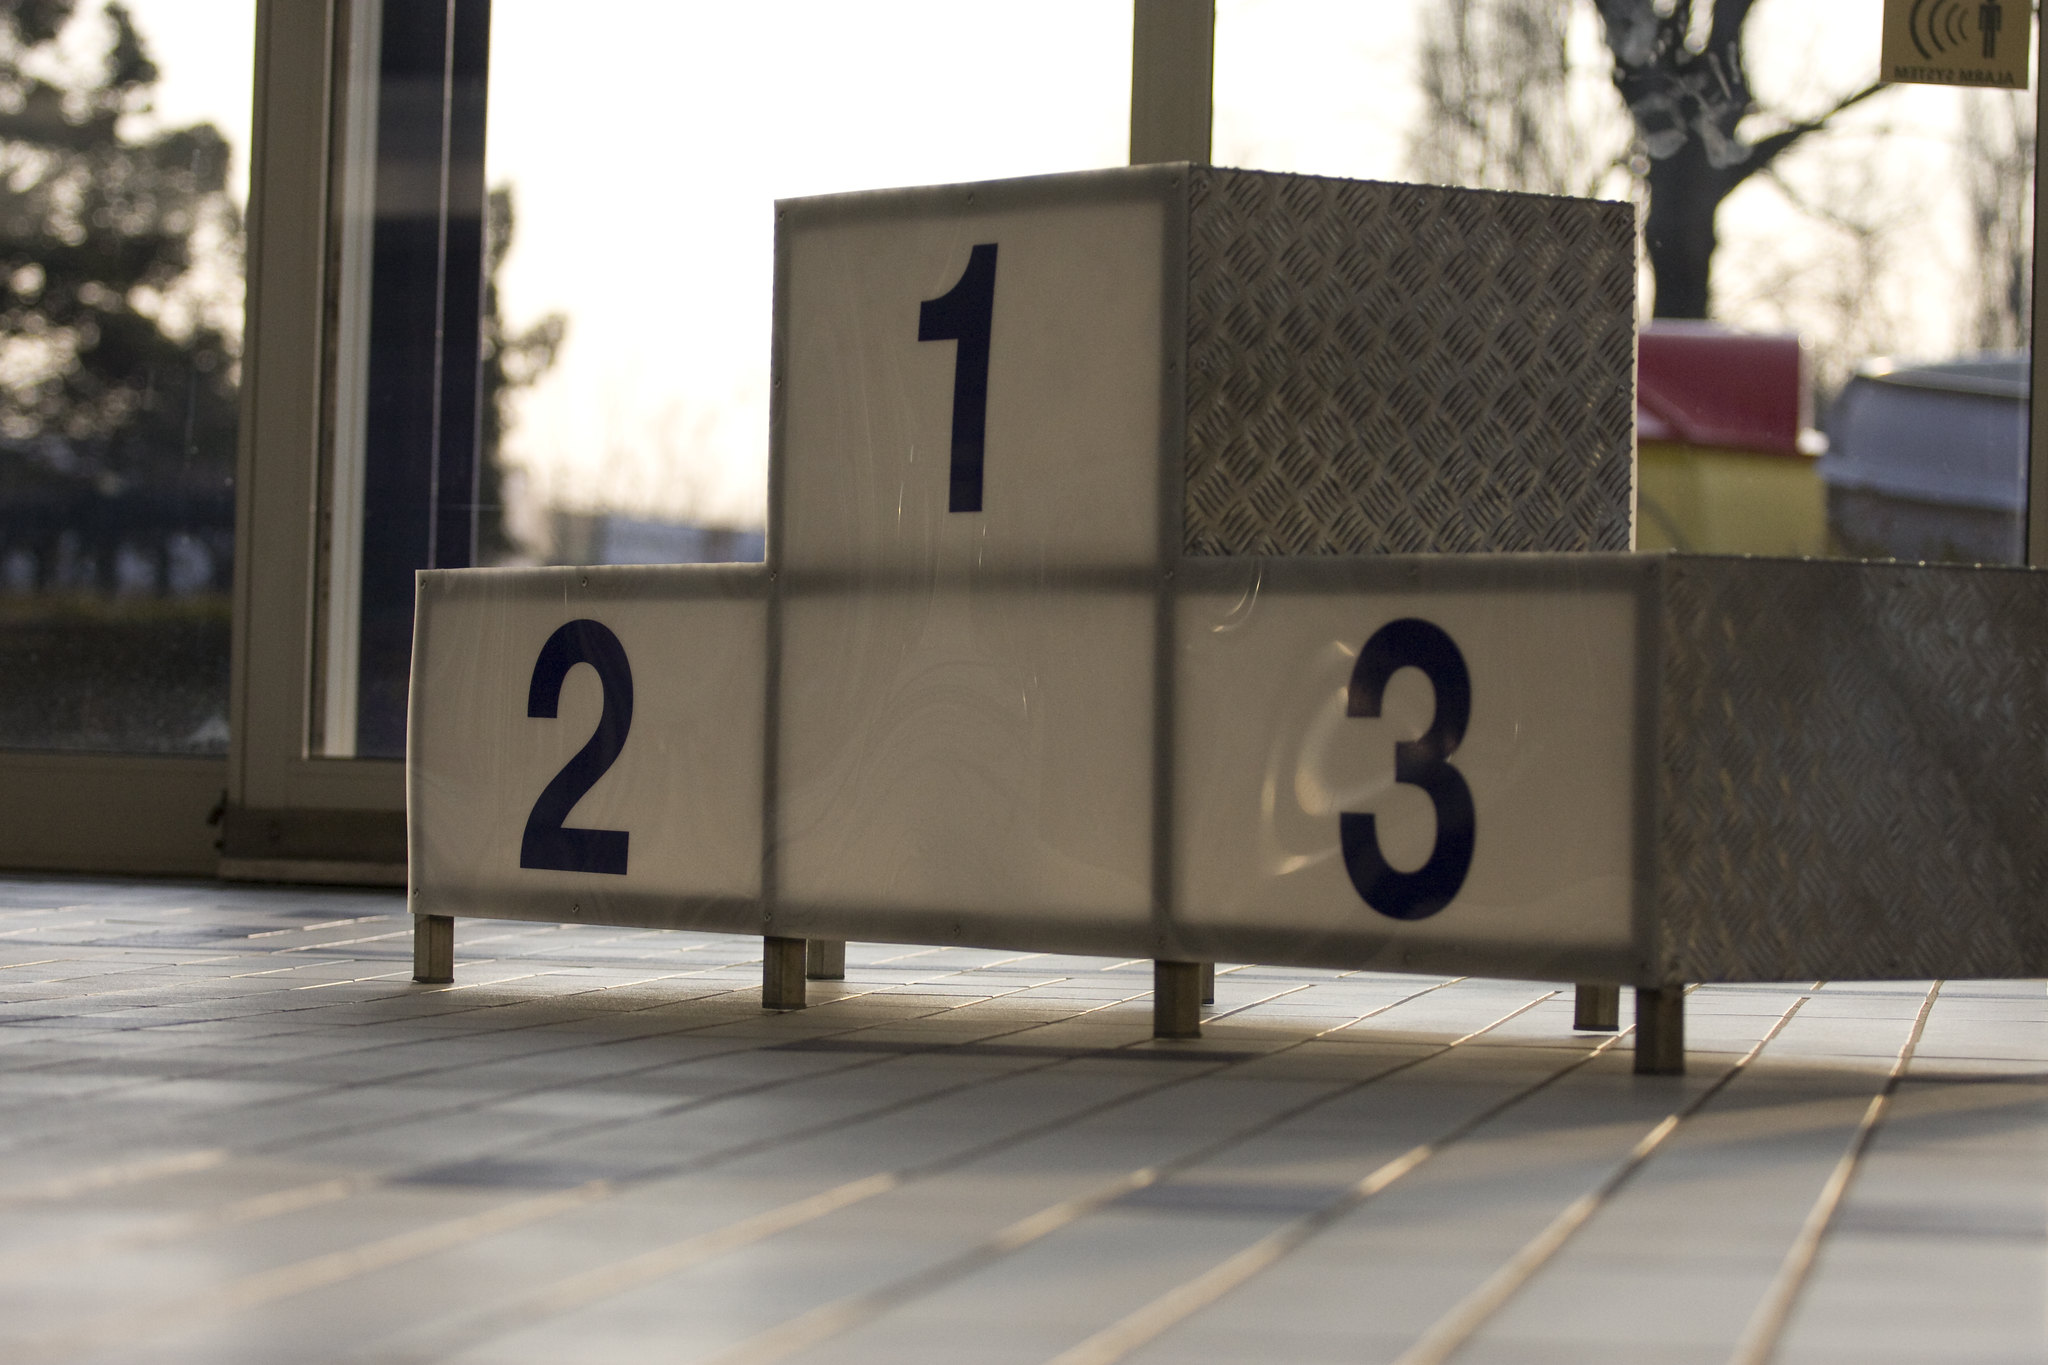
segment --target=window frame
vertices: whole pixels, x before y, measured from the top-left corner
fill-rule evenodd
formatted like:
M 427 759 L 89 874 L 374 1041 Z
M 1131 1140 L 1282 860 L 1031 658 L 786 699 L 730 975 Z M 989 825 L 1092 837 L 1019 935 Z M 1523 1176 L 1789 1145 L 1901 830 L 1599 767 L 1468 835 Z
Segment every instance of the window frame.
M 283 876 L 291 863 L 390 862 L 362 839 L 363 813 L 383 812 L 402 822 L 404 788 L 402 761 L 314 758 L 308 755 L 321 533 L 322 406 L 326 384 L 328 257 L 338 9 L 335 0 L 312 4 L 259 0 L 249 227 L 247 318 L 238 478 L 237 575 L 223 875 Z M 295 820 L 280 820 L 280 812 L 304 812 Z M 391 880 L 402 880 L 402 859 Z

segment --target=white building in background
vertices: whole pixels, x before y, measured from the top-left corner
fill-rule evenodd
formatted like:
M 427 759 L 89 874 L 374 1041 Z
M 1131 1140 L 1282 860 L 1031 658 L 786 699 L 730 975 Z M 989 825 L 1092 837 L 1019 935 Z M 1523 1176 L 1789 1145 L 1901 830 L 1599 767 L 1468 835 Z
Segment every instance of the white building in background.
M 758 529 L 636 518 L 609 512 L 578 512 L 556 509 L 550 520 L 549 563 L 572 565 L 639 565 L 758 562 L 765 560 L 765 531 Z

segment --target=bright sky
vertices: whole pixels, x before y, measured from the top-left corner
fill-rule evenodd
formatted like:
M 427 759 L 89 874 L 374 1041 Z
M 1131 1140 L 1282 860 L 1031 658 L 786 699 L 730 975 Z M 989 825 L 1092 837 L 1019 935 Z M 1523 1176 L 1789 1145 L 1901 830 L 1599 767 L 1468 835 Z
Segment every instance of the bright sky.
M 1131 6 L 1111 0 L 1042 0 L 1031 6 L 962 5 L 955 0 L 884 0 L 859 6 L 815 0 L 744 6 L 637 6 L 629 42 L 610 26 L 564 26 L 544 0 L 496 0 L 489 178 L 516 186 L 518 235 L 502 281 L 515 320 L 560 310 L 571 319 L 558 371 L 525 404 L 512 444 L 529 462 L 538 492 L 564 502 L 610 501 L 717 520 L 758 521 L 764 498 L 774 198 L 1119 165 L 1127 160 Z M 1379 96 L 1399 87 L 1411 42 L 1405 6 L 1285 0 L 1225 0 L 1219 23 L 1219 161 L 1276 166 L 1269 140 L 1298 159 L 1333 153 L 1368 174 L 1397 172 L 1405 111 Z M 1285 88 L 1287 117 L 1263 122 L 1244 106 Z M 602 91 L 564 100 L 565 83 L 602 70 Z M 1287 63 L 1299 17 L 1322 36 Z
M 569 24 L 555 0 L 495 0 L 488 175 L 516 187 L 519 233 L 502 282 L 515 326 L 557 310 L 569 316 L 568 341 L 556 370 L 525 401 L 509 450 L 530 471 L 529 492 L 545 500 L 727 521 L 758 521 L 764 497 L 773 199 L 784 196 L 1119 165 L 1126 157 L 1131 18 L 1128 0 L 1044 0 L 1006 7 L 947 0 L 780 0 L 759 4 L 594 0 Z M 1218 0 L 1215 160 L 1224 164 L 1374 178 L 1403 178 L 1405 140 L 1419 106 L 1414 77 L 1419 16 L 1432 0 Z M 1789 174 L 1810 194 L 1877 195 L 1903 225 L 1887 284 L 1923 353 L 1952 345 L 1962 206 L 1949 171 L 1960 100 L 1956 91 L 1910 86 L 1871 101 Z M 166 123 L 213 120 L 236 145 L 236 175 L 247 174 L 251 0 L 129 0 L 165 72 L 157 106 Z M 1766 104 L 1810 113 L 1875 74 L 1881 0 L 1765 0 L 1752 21 L 1751 76 Z M 1757 179 L 1724 210 L 1720 282 L 1733 317 L 1754 326 L 1799 325 L 1774 281 L 1830 268 L 1844 244 L 1790 209 L 1777 189 Z M 1580 42 L 1596 99 L 1606 62 L 1587 0 Z M 1856 184 L 1875 165 L 1883 185 Z
M 246 204 L 251 121 L 255 11 L 253 0 L 124 0 L 162 73 L 155 99 L 156 115 L 169 128 L 210 121 L 224 133 L 232 149 L 231 175 L 238 201 Z M 89 0 L 81 10 L 101 7 Z
M 765 496 L 766 394 L 772 272 L 772 205 L 775 198 L 886 186 L 981 179 L 1118 164 L 1126 158 L 1131 19 L 1128 4 L 1066 0 L 999 6 L 935 0 L 614 6 L 633 18 L 620 24 L 564 24 L 551 0 L 499 0 L 494 7 L 489 179 L 515 185 L 518 233 L 502 282 L 515 321 L 560 309 L 571 321 L 559 368 L 526 403 L 511 445 L 529 459 L 539 491 L 567 502 L 613 501 L 715 520 L 758 521 Z

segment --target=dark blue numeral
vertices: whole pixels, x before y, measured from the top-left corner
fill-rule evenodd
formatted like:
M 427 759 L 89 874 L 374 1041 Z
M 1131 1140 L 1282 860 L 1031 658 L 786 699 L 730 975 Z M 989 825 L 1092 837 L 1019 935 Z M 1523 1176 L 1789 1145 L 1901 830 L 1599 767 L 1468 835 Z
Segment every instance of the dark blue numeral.
M 983 474 L 989 362 L 997 250 L 997 243 L 975 244 L 963 275 L 944 296 L 921 303 L 918 341 L 957 340 L 955 360 L 949 498 L 950 512 L 979 512 L 982 507 Z
M 529 717 L 556 718 L 563 681 L 573 667 L 582 662 L 596 669 L 602 688 L 602 709 L 594 734 L 545 787 L 531 810 L 522 838 L 520 866 L 525 868 L 624 875 L 627 871 L 629 832 L 621 830 L 566 828 L 564 822 L 574 807 L 610 767 L 622 750 L 633 716 L 633 686 L 628 658 L 615 633 L 597 621 L 579 618 L 556 629 L 540 651 L 529 686 Z
M 1425 865 L 1411 874 L 1391 869 L 1381 853 L 1373 814 L 1340 812 L 1340 841 L 1346 869 L 1356 890 L 1373 910 L 1400 920 L 1420 920 L 1441 911 L 1460 892 L 1474 854 L 1476 820 L 1470 791 L 1462 776 L 1447 761 L 1462 741 L 1471 713 L 1471 688 L 1466 662 L 1448 634 L 1430 622 L 1408 617 L 1384 625 L 1365 644 L 1355 664 L 1349 686 L 1347 716 L 1379 717 L 1386 683 L 1401 667 L 1415 667 L 1426 675 L 1436 694 L 1432 725 L 1420 739 L 1396 744 L 1395 781 L 1423 788 L 1436 810 L 1436 842 Z

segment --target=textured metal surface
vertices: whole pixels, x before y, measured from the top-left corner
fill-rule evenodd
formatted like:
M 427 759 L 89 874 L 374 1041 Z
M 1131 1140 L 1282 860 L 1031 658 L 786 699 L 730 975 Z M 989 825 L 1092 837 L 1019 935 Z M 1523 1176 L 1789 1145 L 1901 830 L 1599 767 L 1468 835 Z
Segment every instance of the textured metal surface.
M 2048 646 L 2042 577 L 2022 571 L 1716 559 L 1673 559 L 1663 567 L 1656 903 L 1665 980 L 1894 979 L 2021 976 L 2048 973 Z
M 1633 455 L 1635 242 L 1632 210 L 1626 204 L 1199 168 L 1190 182 L 1188 405 L 1184 547 L 1192 555 L 1628 550 Z

